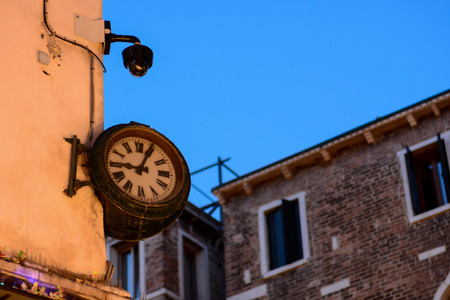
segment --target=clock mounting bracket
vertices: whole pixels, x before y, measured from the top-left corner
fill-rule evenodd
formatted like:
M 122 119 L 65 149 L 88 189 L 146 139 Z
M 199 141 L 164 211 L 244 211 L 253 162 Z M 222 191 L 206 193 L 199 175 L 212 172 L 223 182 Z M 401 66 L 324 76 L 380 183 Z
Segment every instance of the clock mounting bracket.
M 77 190 L 85 186 L 91 186 L 93 185 L 92 181 L 81 181 L 76 179 L 78 160 L 78 156 L 83 153 L 87 153 L 91 151 L 91 149 L 83 144 L 81 144 L 79 140 L 75 134 L 72 138 L 64 138 L 64 140 L 72 145 L 71 150 L 71 155 L 69 171 L 69 180 L 67 189 L 64 190 L 64 192 L 68 197 L 72 197 L 76 194 Z

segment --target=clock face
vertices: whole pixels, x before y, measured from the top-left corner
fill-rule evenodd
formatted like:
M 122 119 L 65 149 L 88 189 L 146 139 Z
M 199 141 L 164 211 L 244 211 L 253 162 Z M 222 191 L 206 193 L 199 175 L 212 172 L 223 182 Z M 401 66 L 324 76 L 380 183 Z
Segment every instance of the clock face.
M 128 136 L 114 142 L 107 151 L 106 165 L 109 176 L 116 186 L 124 193 L 134 199 L 155 204 L 164 200 L 167 196 L 171 194 L 176 185 L 176 177 L 174 165 L 169 156 L 163 149 L 151 141 L 141 137 Z

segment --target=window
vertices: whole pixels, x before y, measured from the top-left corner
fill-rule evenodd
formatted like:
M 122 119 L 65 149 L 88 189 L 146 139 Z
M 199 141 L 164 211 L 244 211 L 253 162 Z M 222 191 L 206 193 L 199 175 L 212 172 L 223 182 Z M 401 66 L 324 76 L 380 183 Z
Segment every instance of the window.
M 180 290 L 182 294 L 181 299 L 190 300 L 209 299 L 209 280 L 207 258 L 207 248 L 196 240 L 180 230 L 179 247 L 179 262 Z
M 112 283 L 130 292 L 131 298 L 137 299 L 141 296 L 140 268 L 140 244 L 136 243 L 121 242 L 110 238 L 107 242 L 107 250 L 108 258 L 115 267 L 115 269 L 112 280 Z
M 309 255 L 308 235 L 306 217 L 306 209 L 304 199 L 304 192 L 292 197 L 271 202 L 259 208 L 259 233 L 261 256 L 261 270 L 263 277 L 269 277 L 293 268 L 297 267 L 306 262 Z
M 445 138 L 449 138 L 447 133 L 442 136 L 438 134 L 437 136 L 424 142 L 414 146 L 406 148 L 398 154 L 402 164 L 403 178 L 405 190 L 405 194 L 407 199 L 408 214 L 411 221 L 415 221 L 433 215 L 449 208 L 450 192 L 449 171 L 448 158 L 445 142 Z
M 268 235 L 270 270 L 271 270 L 303 258 L 303 252 L 301 242 L 301 236 L 299 218 L 299 214 L 298 201 L 288 201 L 283 199 L 281 206 L 278 207 L 266 214 L 266 218 Z
M 123 248 L 118 248 L 119 262 L 118 266 L 119 286 L 126 290 L 130 292 L 131 297 L 136 299 L 139 298 L 139 258 L 139 250 L 138 245 L 132 245 L 128 244 L 121 247 Z

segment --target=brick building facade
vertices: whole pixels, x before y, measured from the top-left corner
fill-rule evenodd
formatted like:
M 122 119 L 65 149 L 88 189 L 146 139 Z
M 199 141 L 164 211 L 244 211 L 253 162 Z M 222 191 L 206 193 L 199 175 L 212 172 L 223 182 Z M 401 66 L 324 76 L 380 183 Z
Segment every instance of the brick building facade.
M 108 257 L 116 267 L 112 283 L 129 291 L 133 299 L 143 298 L 147 300 L 172 300 L 191 299 L 218 300 L 225 299 L 224 282 L 223 248 L 222 227 L 220 223 L 189 202 L 177 221 L 164 232 L 138 243 L 121 242 L 110 238 L 106 242 Z
M 212 191 L 219 197 L 223 211 L 226 290 L 227 299 L 448 299 L 450 279 L 450 236 L 447 232 L 450 225 L 450 190 L 447 158 L 450 154 L 450 90 L 367 124 L 217 187 Z

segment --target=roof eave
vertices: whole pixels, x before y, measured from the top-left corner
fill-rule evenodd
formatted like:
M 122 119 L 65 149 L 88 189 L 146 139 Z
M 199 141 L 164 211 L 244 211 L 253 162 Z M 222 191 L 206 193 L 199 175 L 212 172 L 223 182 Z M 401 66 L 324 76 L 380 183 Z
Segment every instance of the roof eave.
M 223 204 L 226 198 L 244 192 L 248 195 L 251 195 L 255 186 L 261 182 L 281 176 L 288 180 L 292 178 L 295 170 L 299 167 L 321 163 L 325 163 L 333 158 L 333 154 L 344 148 L 362 143 L 369 144 L 373 144 L 384 136 L 385 133 L 394 129 L 405 126 L 416 127 L 419 119 L 423 119 L 432 116 L 439 117 L 442 110 L 446 109 L 450 104 L 450 89 L 421 101 L 370 122 L 330 139 L 261 168 L 218 186 L 211 190 L 218 197 L 220 202 Z

